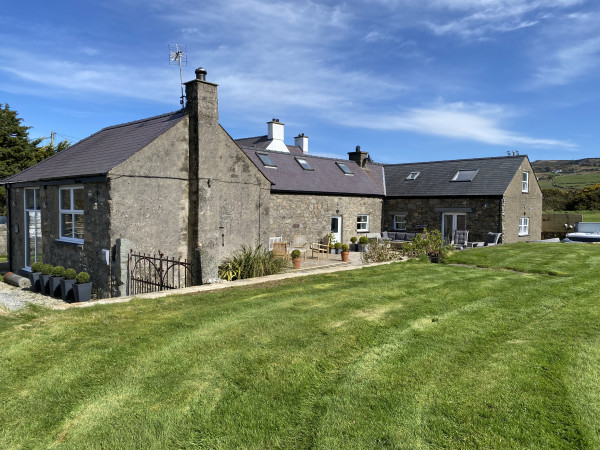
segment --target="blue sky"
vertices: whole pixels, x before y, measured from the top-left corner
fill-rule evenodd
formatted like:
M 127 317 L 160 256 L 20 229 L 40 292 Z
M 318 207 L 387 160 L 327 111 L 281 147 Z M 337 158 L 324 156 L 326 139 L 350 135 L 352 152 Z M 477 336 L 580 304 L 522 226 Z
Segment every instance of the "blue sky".
M 275 117 L 286 123 L 286 143 L 301 131 L 309 136 L 309 153 L 344 156 L 359 144 L 375 161 L 391 163 L 505 155 L 510 150 L 529 155 L 531 160 L 599 157 L 600 70 L 600 2 L 579 0 L 435 0 L 305 1 L 229 0 L 225 2 L 183 0 L 25 1 L 6 3 L 0 18 L 0 103 L 8 103 L 31 128 L 31 137 L 49 136 L 51 130 L 76 141 L 104 127 L 178 110 L 180 91 L 178 67 L 169 65 L 168 43 L 186 44 L 188 65 L 184 68 L 183 81 L 194 79 L 194 70 L 201 65 L 208 70 L 207 80 L 219 84 L 220 122 L 234 139 L 266 134 L 266 122 Z

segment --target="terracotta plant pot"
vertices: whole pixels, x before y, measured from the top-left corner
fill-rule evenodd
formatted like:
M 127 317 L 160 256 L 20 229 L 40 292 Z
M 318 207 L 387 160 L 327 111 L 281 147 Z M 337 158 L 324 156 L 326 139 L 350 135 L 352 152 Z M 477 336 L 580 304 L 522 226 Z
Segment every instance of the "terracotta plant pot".
M 342 262 L 348 262 L 349 256 L 349 251 L 344 252 L 343 250 L 341 253 Z
M 301 262 L 301 258 L 292 258 L 293 266 L 294 264 L 294 269 L 300 269 Z

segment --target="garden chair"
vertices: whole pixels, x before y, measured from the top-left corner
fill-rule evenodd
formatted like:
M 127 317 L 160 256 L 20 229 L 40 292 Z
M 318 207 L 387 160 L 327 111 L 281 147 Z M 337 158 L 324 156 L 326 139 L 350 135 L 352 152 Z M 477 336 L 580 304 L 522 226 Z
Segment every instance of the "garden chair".
M 486 239 L 483 244 L 483 246 L 493 246 L 497 245 L 502 233 L 498 233 L 488 232 Z
M 461 250 L 467 247 L 468 241 L 468 234 L 469 234 L 468 230 L 455 230 L 454 232 L 453 239 L 453 243 L 454 247 L 458 250 Z
M 319 242 L 311 244 L 310 248 L 312 252 L 312 256 L 313 258 L 316 252 L 318 260 L 322 255 L 326 255 L 326 258 L 329 259 L 329 248 L 330 238 L 326 237 Z
M 272 252 L 274 256 L 279 257 L 286 259 L 286 260 L 290 258 L 290 253 L 288 249 L 288 244 L 283 242 L 274 242 L 273 244 L 273 248 Z
M 291 244 L 290 245 L 289 249 L 290 255 L 293 250 L 294 250 L 298 249 L 306 260 L 306 254 L 310 247 L 310 246 L 304 235 L 295 235 Z

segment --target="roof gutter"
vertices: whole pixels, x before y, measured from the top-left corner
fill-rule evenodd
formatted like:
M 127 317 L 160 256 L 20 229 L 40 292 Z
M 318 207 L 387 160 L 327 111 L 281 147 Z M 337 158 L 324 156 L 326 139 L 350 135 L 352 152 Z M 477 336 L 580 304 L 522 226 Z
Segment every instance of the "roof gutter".
M 50 186 L 54 185 L 77 184 L 86 183 L 107 182 L 107 174 L 98 174 L 96 175 L 87 175 L 79 177 L 59 178 L 52 178 L 27 181 L 9 182 L 0 182 L 0 185 L 4 185 L 7 189 L 10 187 L 37 186 Z

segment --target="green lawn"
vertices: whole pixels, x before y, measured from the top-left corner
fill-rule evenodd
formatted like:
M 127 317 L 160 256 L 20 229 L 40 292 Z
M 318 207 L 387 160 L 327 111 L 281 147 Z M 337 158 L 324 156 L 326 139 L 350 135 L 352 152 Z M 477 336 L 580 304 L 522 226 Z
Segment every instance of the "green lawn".
M 456 252 L 449 261 L 478 267 L 410 262 L 221 291 L 199 296 L 184 296 L 62 311 L 31 309 L 17 313 L 0 312 L 0 448 L 162 448 L 166 447 L 247 448 L 477 448 L 600 448 L 600 282 L 596 272 L 600 262 L 599 245 L 518 244 Z

